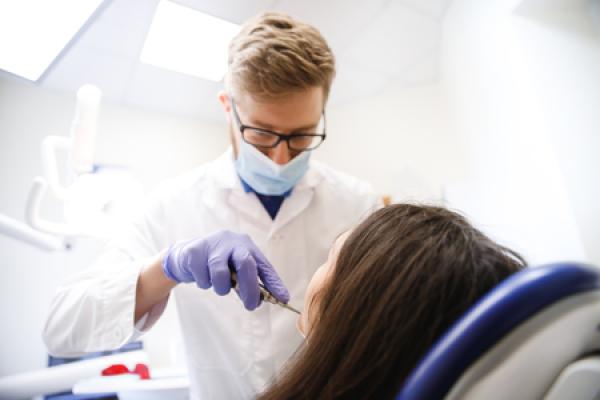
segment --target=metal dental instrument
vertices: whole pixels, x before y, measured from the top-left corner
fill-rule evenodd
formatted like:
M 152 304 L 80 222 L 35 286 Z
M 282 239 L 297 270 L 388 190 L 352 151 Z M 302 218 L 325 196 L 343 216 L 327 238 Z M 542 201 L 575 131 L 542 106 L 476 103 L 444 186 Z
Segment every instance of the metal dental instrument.
M 300 311 L 292 307 L 288 304 L 282 302 L 278 300 L 267 290 L 263 284 L 259 282 L 260 299 L 269 303 L 277 305 L 293 312 L 300 315 Z M 239 290 L 239 286 L 237 280 L 237 276 L 235 272 L 231 270 L 232 287 L 237 291 Z

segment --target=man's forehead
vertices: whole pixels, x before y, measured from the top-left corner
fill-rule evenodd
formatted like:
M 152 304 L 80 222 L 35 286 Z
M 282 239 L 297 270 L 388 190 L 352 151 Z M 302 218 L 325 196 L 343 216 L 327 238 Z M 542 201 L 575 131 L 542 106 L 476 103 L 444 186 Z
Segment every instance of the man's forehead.
M 296 93 L 276 99 L 256 99 L 250 96 L 240 96 L 240 100 L 235 99 L 241 114 L 245 117 L 245 124 L 259 127 L 267 129 L 284 128 L 289 129 L 298 129 L 315 127 L 320 121 L 323 109 L 323 98 L 316 93 L 312 92 L 305 92 L 301 93 Z

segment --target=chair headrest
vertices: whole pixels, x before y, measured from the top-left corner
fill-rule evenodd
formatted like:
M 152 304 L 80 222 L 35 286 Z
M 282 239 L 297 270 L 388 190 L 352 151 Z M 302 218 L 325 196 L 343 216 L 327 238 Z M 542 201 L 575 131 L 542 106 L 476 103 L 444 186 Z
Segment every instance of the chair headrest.
M 538 312 L 558 301 L 586 291 L 600 290 L 600 269 L 589 265 L 578 263 L 558 263 L 523 269 L 502 282 L 467 311 L 438 341 L 424 357 L 405 382 L 395 400 L 442 399 L 471 364 L 514 328 Z

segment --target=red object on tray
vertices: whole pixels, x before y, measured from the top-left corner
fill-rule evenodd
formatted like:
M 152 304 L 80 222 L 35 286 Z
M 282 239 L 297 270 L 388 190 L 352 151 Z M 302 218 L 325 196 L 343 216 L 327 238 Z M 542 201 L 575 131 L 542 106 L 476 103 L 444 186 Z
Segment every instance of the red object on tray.
M 124 364 L 114 364 L 102 370 L 101 373 L 102 376 L 111 376 L 124 374 L 131 373 L 139 375 L 140 379 L 145 380 L 150 379 L 150 375 L 148 365 L 141 363 L 137 363 L 133 371 L 129 370 Z
M 150 379 L 150 375 L 148 366 L 144 364 L 139 363 L 138 365 L 137 363 L 133 372 L 139 375 L 142 380 Z
M 128 368 L 123 364 L 114 364 L 102 370 L 101 375 L 103 376 L 107 376 L 118 375 L 128 373 L 130 372 Z

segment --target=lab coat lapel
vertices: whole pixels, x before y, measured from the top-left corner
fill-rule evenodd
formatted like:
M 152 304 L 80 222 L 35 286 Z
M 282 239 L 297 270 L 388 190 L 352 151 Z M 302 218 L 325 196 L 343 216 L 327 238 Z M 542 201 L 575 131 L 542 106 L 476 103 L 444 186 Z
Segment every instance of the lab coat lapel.
M 314 188 L 305 188 L 298 190 L 294 189 L 291 195 L 286 199 L 283 202 L 272 225 L 271 229 L 269 233 L 269 238 L 273 235 L 286 224 L 297 216 L 308 207 L 314 195 Z
M 232 150 L 230 147 L 224 154 L 209 164 L 207 167 L 206 173 L 210 178 L 212 185 L 204 188 L 201 197 L 205 206 L 212 211 L 213 215 L 225 224 L 224 226 L 235 226 L 240 224 L 236 216 L 243 214 L 251 218 L 253 223 L 259 222 L 260 218 L 259 212 L 262 210 L 254 203 L 259 200 L 253 195 L 245 193 L 242 187 L 234 167 Z M 268 232 L 268 227 L 263 227 L 264 231 Z
M 269 236 L 270 237 L 305 210 L 310 204 L 314 196 L 316 187 L 322 179 L 322 176 L 313 169 L 309 167 L 309 170 L 293 189 L 291 195 L 283 201 L 282 205 L 273 223 Z
M 254 193 L 246 193 L 242 189 L 238 190 L 232 190 L 228 197 L 228 204 L 231 209 L 235 210 L 240 214 L 241 214 L 253 224 L 256 227 L 266 233 L 272 225 L 271 219 L 258 198 Z

